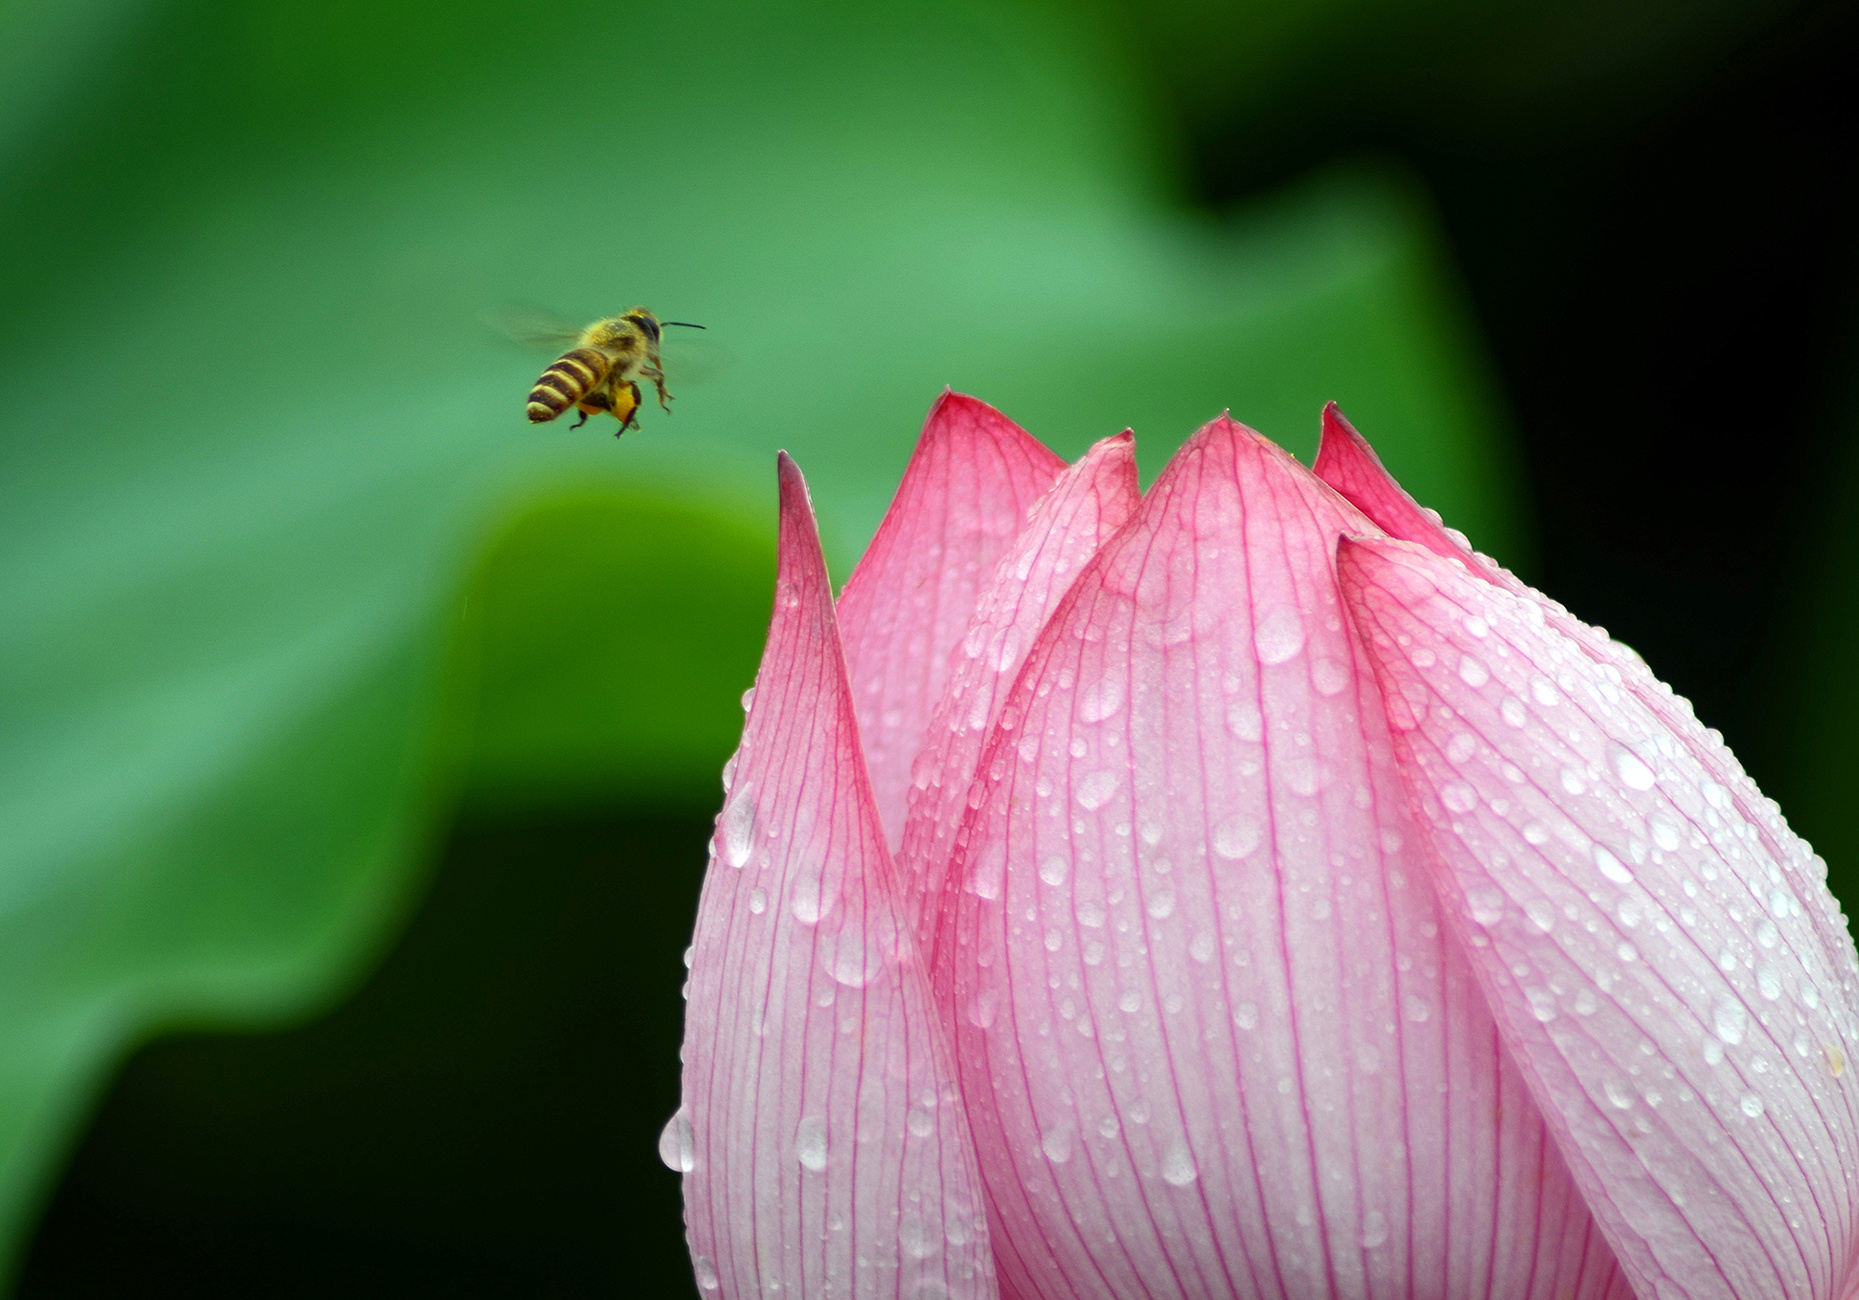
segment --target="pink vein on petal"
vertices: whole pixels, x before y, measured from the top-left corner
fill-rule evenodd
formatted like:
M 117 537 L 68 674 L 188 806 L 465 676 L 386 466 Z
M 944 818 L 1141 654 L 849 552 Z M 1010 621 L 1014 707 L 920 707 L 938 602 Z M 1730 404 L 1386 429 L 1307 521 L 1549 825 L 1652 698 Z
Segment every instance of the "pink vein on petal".
M 922 746 L 929 717 L 948 680 L 951 653 L 966 630 L 983 582 L 1025 523 L 1027 512 L 1065 468 L 1062 460 L 992 407 L 965 395 L 946 391 L 934 406 L 889 511 L 840 596 L 838 614 L 868 768 L 888 844 L 895 850 L 901 841 L 912 762 Z
M 706 874 L 693 944 L 684 1053 L 684 1103 L 667 1143 L 676 1152 L 679 1124 L 687 1124 L 686 1221 L 700 1285 L 732 1300 L 766 1294 L 868 1296 L 912 1300 L 925 1295 L 994 1296 L 992 1263 L 970 1132 L 959 1105 L 946 1041 L 897 907 L 895 877 L 862 760 L 828 579 L 803 479 L 784 453 L 779 460 L 781 516 L 776 596 L 765 653 Z
M 1442 929 L 1374 682 L 1346 624 L 1332 564 L 1336 536 L 1374 525 L 1278 449 L 1225 418 L 1197 432 L 1067 594 L 1027 658 L 978 763 L 982 787 L 949 874 L 968 883 L 1000 852 L 999 889 L 965 887 L 954 899 L 953 937 L 935 950 L 937 1000 L 955 1013 L 958 1068 L 991 1208 L 1004 1291 L 1020 1300 L 1211 1296 L 1409 1300 L 1413 1295 L 1626 1298 L 1625 1284 L 1502 1044 L 1469 965 Z
M 1447 915 L 1569 1164 L 1640 1295 L 1775 1297 L 1779 1300 L 1843 1300 L 1859 1267 L 1859 1090 L 1846 1063 L 1855 1047 L 1854 950 L 1820 864 L 1720 746 L 1638 662 L 1534 593 L 1513 594 L 1409 544 L 1369 539 L 1342 542 L 1338 566 L 1349 606 L 1384 690 L 1400 763 Z

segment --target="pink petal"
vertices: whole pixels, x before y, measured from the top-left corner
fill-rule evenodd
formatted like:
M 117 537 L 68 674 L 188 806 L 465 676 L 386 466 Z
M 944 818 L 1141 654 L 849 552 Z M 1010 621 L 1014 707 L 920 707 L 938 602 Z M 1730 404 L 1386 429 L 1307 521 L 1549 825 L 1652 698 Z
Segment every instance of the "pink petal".
M 1594 630 L 1564 631 L 1568 617 L 1539 597 L 1513 595 L 1411 545 L 1370 540 L 1345 543 L 1338 563 L 1350 608 L 1376 664 L 1402 764 L 1447 914 L 1572 1171 L 1640 1296 L 1844 1297 L 1853 1284 L 1859 1235 L 1859 1099 L 1847 1061 L 1859 1032 L 1853 982 L 1859 963 L 1819 861 L 1668 689 Z
M 1312 472 L 1353 504 L 1390 537 L 1418 543 L 1444 557 L 1461 562 L 1478 575 L 1495 581 L 1499 570 L 1487 558 L 1475 555 L 1463 535 L 1446 530 L 1437 514 L 1420 506 L 1388 473 L 1370 445 L 1343 416 L 1336 402 L 1329 402 L 1322 411 L 1321 442 Z
M 950 654 L 966 630 L 983 582 L 1024 524 L 1028 510 L 1065 468 L 1063 461 L 993 408 L 962 394 L 946 392 L 934 406 L 891 507 L 840 596 L 838 614 L 872 786 L 890 846 L 901 844 L 912 761 L 923 745 L 928 718 L 948 679 Z
M 985 1298 L 996 1294 L 970 1133 L 957 1100 L 947 1049 L 896 907 L 894 874 L 863 767 L 827 577 L 804 481 L 783 453 L 779 569 L 768 643 L 706 875 L 693 946 L 683 1073 L 684 1106 L 668 1127 L 661 1153 L 685 1168 L 686 1222 L 700 1286 L 729 1298 L 781 1295 Z
M 952 938 L 936 951 L 938 1000 L 957 1011 L 957 1061 L 991 1207 L 1004 1291 L 1025 1299 L 1091 1296 L 1625 1297 L 1624 1283 L 1506 1054 L 1466 961 L 1441 928 L 1373 681 L 1347 627 L 1332 568 L 1336 535 L 1373 526 L 1279 450 L 1224 418 L 1194 436 L 1058 608 L 1014 686 L 979 767 L 987 784 L 951 873 L 963 886 Z
M 915 761 L 903 847 L 898 860 L 906 899 L 923 952 L 929 952 L 942 911 L 945 870 L 973 786 L 977 760 L 1007 691 L 1053 611 L 1097 549 L 1125 523 L 1141 503 L 1132 435 L 1128 431 L 1099 443 L 1063 474 L 1032 510 L 1027 525 L 992 570 L 954 662 L 948 686 L 928 728 L 926 747 Z

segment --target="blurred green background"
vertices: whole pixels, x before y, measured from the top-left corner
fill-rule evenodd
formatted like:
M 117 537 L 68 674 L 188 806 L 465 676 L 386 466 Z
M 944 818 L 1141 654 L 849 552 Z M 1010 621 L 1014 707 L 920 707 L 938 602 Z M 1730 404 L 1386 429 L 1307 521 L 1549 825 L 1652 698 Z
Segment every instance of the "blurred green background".
M 690 1293 L 674 1177 L 656 1163 L 655 1134 L 676 1103 L 677 991 L 710 817 L 768 614 L 776 447 L 806 470 L 841 578 L 881 516 L 929 403 L 946 384 L 985 397 L 1066 455 L 1133 424 L 1146 478 L 1196 425 L 1225 408 L 1308 457 L 1321 403 L 1337 398 L 1406 485 L 1482 546 L 1635 645 L 1701 708 L 1845 878 L 1857 868 L 1859 471 L 1854 452 L 1851 97 L 1833 73 L 1858 45 L 1852 6 L 1737 0 L 1633 6 L 1468 0 L 1311 0 L 1285 5 L 1004 0 L 508 4 L 411 0 L 8 0 L 0 9 L 0 1268 L 22 1296 Z M 704 325 L 731 364 L 631 435 L 523 425 L 521 401 L 541 364 L 482 327 L 482 310 L 520 299 L 586 318 L 637 303 Z

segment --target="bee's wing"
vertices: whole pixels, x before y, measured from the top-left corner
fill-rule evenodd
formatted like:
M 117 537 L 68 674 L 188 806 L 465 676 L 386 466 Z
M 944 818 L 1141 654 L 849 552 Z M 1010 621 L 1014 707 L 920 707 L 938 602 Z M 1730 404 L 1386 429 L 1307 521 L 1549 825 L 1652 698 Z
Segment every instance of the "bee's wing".
M 527 304 L 506 304 L 480 314 L 485 323 L 502 335 L 525 347 L 541 350 L 565 350 L 578 342 L 583 328 L 547 309 Z
M 707 337 L 682 329 L 667 329 L 661 337 L 660 356 L 669 384 L 701 384 L 713 382 L 732 366 L 735 359 L 729 350 Z

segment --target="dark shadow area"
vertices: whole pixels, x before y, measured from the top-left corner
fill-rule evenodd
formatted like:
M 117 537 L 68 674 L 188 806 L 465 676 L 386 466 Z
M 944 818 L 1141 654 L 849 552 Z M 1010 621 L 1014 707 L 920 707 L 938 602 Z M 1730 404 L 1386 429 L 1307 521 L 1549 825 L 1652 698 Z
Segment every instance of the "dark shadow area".
M 125 1064 L 72 1160 L 38 1230 L 18 1289 L 20 1297 L 200 1297 L 696 1295 L 683 1240 L 678 1180 L 656 1158 L 657 1134 L 677 1103 L 683 948 L 690 934 L 712 818 L 695 814 L 528 825 L 465 824 L 454 830 L 428 897 L 382 966 L 333 1014 L 300 1028 L 271 1034 L 177 1034 L 148 1043 Z
M 1803 3 L 1728 54 L 1680 74 L 1671 69 L 1687 56 L 1681 22 L 1661 55 L 1641 56 L 1632 75 L 1584 76 L 1578 67 L 1554 85 L 1505 92 L 1505 65 L 1483 59 L 1507 20 L 1495 9 L 1432 42 L 1420 64 L 1396 50 L 1341 50 L 1299 97 L 1243 124 L 1211 120 L 1190 131 L 1201 199 L 1219 206 L 1343 152 L 1398 157 L 1430 188 L 1522 437 L 1541 537 L 1536 582 L 1579 615 L 1632 645 L 1727 738 L 1760 782 L 1780 789 L 1788 755 L 1765 755 L 1761 710 L 1770 703 L 1755 677 L 1788 561 L 1827 503 L 1820 479 L 1843 459 L 1853 322 L 1859 318 L 1853 234 L 1859 224 L 1859 3 Z

